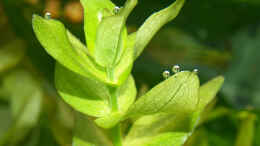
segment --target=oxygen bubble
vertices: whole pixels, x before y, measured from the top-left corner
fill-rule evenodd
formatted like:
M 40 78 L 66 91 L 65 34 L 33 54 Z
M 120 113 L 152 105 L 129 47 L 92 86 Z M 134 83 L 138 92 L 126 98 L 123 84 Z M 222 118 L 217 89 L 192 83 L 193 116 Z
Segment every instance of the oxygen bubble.
M 99 22 L 101 22 L 103 17 L 103 15 L 100 11 L 98 14 L 98 18 Z
M 114 9 L 114 13 L 116 14 L 119 13 L 120 9 L 120 7 L 116 6 Z
M 45 19 L 51 19 L 51 13 L 50 12 L 46 12 L 44 16 Z
M 198 73 L 200 71 L 198 69 L 194 69 L 193 71 L 194 73 Z
M 176 73 L 180 72 L 180 66 L 178 65 L 174 65 L 172 69 L 173 72 Z
M 170 77 L 170 71 L 167 70 L 163 72 L 163 77 L 166 79 Z

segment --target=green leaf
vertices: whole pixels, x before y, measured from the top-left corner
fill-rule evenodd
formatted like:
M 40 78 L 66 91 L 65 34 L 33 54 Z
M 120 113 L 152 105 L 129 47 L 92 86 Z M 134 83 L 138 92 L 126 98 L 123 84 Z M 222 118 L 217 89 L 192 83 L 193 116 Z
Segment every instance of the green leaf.
M 115 5 L 109 0 L 80 0 L 81 4 L 83 5 L 84 11 L 84 26 L 86 41 L 89 51 L 92 56 L 94 56 L 94 52 L 95 48 L 97 31 L 98 26 L 102 20 L 105 16 L 111 16 L 115 7 Z
M 126 20 L 130 13 L 136 5 L 137 4 L 137 0 L 128 0 L 125 4 L 125 5 L 119 12 L 119 13 L 109 17 L 103 18 L 103 19 L 99 25 L 97 31 L 97 35 L 95 53 L 94 52 L 95 59 L 101 66 L 112 67 L 112 65 L 117 64 L 121 57 L 126 47 L 127 39 L 127 31 L 125 26 Z
M 182 146 L 187 138 L 188 136 L 188 134 L 183 132 L 178 132 L 172 133 L 174 132 L 168 132 L 170 133 L 166 133 L 160 134 L 155 136 L 147 137 L 133 141 L 129 143 L 125 143 L 125 146 Z
M 21 59 L 23 58 L 25 51 L 25 45 L 23 41 L 21 40 L 15 40 L 4 46 L 0 49 L 0 59 L 1 57 L 0 66 L 0 72 L 3 72 L 13 67 L 18 64 Z
M 168 7 L 150 16 L 138 30 L 136 34 L 133 35 L 136 35 L 135 54 L 135 58 L 137 58 L 141 53 L 145 47 L 150 41 L 155 34 L 160 30 L 160 28 L 170 21 L 174 19 L 179 13 L 184 4 L 185 0 L 176 0 L 175 2 Z
M 171 113 L 180 114 L 193 112 L 196 108 L 198 103 L 199 80 L 196 74 L 192 72 L 185 71 L 176 74 L 156 86 L 138 100 L 137 101 L 130 109 L 128 113 L 128 116 L 138 116 L 152 114 L 160 112 L 165 113 Z
M 256 119 L 256 115 L 251 113 L 245 112 L 241 112 L 240 114 L 241 122 L 238 133 L 235 144 L 235 146 L 252 146 L 254 137 L 255 123 Z
M 189 116 L 177 116 L 173 114 L 153 114 L 155 115 L 144 116 L 135 121 L 124 141 L 125 146 L 132 146 L 153 145 L 161 145 L 165 146 L 172 145 L 182 145 L 185 141 L 186 140 L 189 133 L 189 132 L 186 128 L 186 124 L 190 121 L 186 118 Z
M 122 56 L 118 62 L 118 63 L 114 68 L 114 78 L 117 78 L 118 80 L 118 84 L 120 85 L 128 78 L 133 66 L 134 56 L 134 49 L 133 49 L 135 41 L 135 37 L 133 36 L 128 36 L 128 39 L 126 48 L 122 55 Z
M 109 84 L 117 84 L 112 82 L 107 78 L 105 70 L 95 64 L 93 60 L 87 54 L 86 48 L 76 39 L 69 33 L 68 33 L 63 24 L 58 21 L 51 19 L 45 19 L 39 16 L 34 15 L 33 20 L 33 28 L 36 35 L 38 39 L 43 46 L 49 54 L 53 57 L 61 64 L 71 70 L 83 76 L 90 78 L 95 78 L 100 81 Z
M 91 120 L 85 115 L 84 115 L 77 113 L 76 116 L 76 125 L 74 133 L 73 142 L 73 146 L 112 146 L 112 144 L 108 137 L 104 133 L 100 128 L 96 126 L 94 122 Z
M 217 93 L 220 89 L 224 82 L 224 78 L 221 76 L 217 77 L 215 77 L 215 78 L 202 85 L 199 90 L 199 98 L 198 111 L 201 112 L 205 109 L 206 106 L 213 100 Z
M 124 51 L 126 42 L 127 40 L 127 32 L 124 26 L 125 25 L 125 21 L 124 17 L 116 15 L 104 18 L 99 25 L 97 31 L 97 35 L 95 51 L 94 55 L 95 57 L 96 62 L 100 65 L 106 67 L 112 67 L 113 64 L 116 64 L 117 56 L 120 58 L 123 51 Z M 118 43 L 121 42 L 120 44 Z
M 191 129 L 194 129 L 197 125 L 202 123 L 205 118 L 204 116 L 202 119 L 203 114 L 207 114 L 208 116 L 208 113 L 202 113 L 206 110 L 205 109 L 210 102 L 212 102 L 217 93 L 220 89 L 224 82 L 224 78 L 221 76 L 217 77 L 215 77 L 215 78 L 202 85 L 199 89 L 199 100 L 197 108 L 195 112 L 193 113 L 193 117 L 191 125 L 190 124 Z
M 110 104 L 110 100 L 111 96 L 107 87 L 102 83 L 79 75 L 67 69 L 59 64 L 56 65 L 55 80 L 56 86 L 60 95 L 64 100 L 76 110 L 85 114 L 96 117 L 101 117 L 96 120 L 100 121 L 98 126 L 105 127 L 110 127 L 117 123 L 132 104 L 134 102 L 136 95 L 136 90 L 134 81 L 131 75 L 128 80 L 121 86 L 118 89 L 116 94 L 117 98 L 118 110 L 113 113 Z M 115 113 L 119 113 L 119 116 L 114 117 Z M 103 121 L 107 121 L 104 124 Z
M 143 144 L 141 145 L 148 146 L 159 146 L 157 145 L 164 146 L 182 146 L 186 140 L 188 136 L 188 134 L 183 132 L 176 132 L 172 133 L 168 132 L 170 133 L 165 133 L 155 136 L 151 138 L 150 139 L 150 140 Z
M 60 64 L 56 64 L 55 79 L 56 89 L 57 87 L 58 92 L 64 100 L 76 110 L 88 115 L 99 117 L 102 117 L 108 114 L 110 111 L 108 100 L 110 96 L 109 92 L 105 85 L 101 83 L 90 78 L 87 78 L 73 72 L 67 69 L 61 65 Z
M 38 82 L 33 78 L 31 74 L 26 71 L 22 70 L 17 70 L 7 75 L 4 80 L 4 86 L 9 93 L 9 95 L 11 99 L 11 110 L 13 119 L 12 124 L 8 131 L 7 131 L 5 136 L 6 136 L 5 142 L 1 141 L 1 142 L 6 143 L 6 142 L 12 145 L 16 144 L 25 138 L 29 133 L 33 127 L 37 125 L 39 118 L 39 117 L 41 110 L 41 106 L 43 94 L 42 90 Z

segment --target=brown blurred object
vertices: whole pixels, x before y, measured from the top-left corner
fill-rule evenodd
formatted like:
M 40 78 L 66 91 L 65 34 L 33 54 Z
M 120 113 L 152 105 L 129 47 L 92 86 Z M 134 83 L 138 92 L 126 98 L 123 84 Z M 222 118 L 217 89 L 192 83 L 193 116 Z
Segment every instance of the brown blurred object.
M 0 5 L 0 27 L 6 24 L 7 23 L 7 19 L 4 13 L 4 11 L 1 4 Z
M 79 23 L 83 21 L 83 16 L 84 16 L 82 4 L 81 6 L 80 2 L 76 1 L 71 1 L 73 2 L 69 2 L 65 5 L 64 14 L 67 19 L 73 23 Z
M 49 12 L 51 13 L 51 17 L 54 18 L 58 18 L 60 16 L 61 4 L 60 0 L 46 0 L 46 3 L 44 13 Z
M 25 2 L 32 5 L 36 5 L 39 1 L 40 0 L 25 0 Z

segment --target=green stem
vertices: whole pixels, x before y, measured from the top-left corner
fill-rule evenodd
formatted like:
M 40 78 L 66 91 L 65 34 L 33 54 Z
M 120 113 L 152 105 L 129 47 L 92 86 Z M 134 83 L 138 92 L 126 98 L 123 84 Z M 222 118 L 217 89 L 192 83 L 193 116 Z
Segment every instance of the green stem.
M 114 145 L 115 146 L 122 146 L 122 139 L 121 130 L 120 123 L 118 123 L 115 127 L 111 128 L 111 131 L 110 129 L 112 141 Z M 115 87 L 109 87 L 110 95 L 111 95 L 110 99 L 111 109 L 112 107 L 112 112 L 114 112 L 118 111 L 117 95 L 116 90 L 117 92 L 117 88 Z
M 113 141 L 114 146 L 122 146 L 122 141 L 121 137 L 122 137 L 121 133 L 121 129 L 120 124 L 117 124 L 116 126 L 111 129 L 112 143 Z
M 112 109 L 113 112 L 118 110 L 117 95 L 116 93 L 117 89 L 116 87 L 109 87 L 109 91 L 111 96 L 110 97 L 110 105 Z

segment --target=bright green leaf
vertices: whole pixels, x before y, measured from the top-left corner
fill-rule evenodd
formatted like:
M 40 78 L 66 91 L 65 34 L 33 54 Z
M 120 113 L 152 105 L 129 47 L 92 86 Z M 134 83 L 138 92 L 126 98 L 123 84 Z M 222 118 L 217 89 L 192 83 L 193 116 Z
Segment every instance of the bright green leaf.
M 82 5 L 83 5 L 84 11 L 84 26 L 86 41 L 89 51 L 92 56 L 94 56 L 94 53 L 96 41 L 96 35 L 98 26 L 102 20 L 105 16 L 111 16 L 115 7 L 115 5 L 109 0 L 80 0 Z
M 160 112 L 165 113 L 171 113 L 180 114 L 193 112 L 196 108 L 198 102 L 199 80 L 196 74 L 192 72 L 185 71 L 176 74 L 156 86 L 143 96 L 130 108 L 128 116 L 134 116 L 147 115 L 156 113 Z
M 98 27 L 97 32 L 96 46 L 94 55 L 97 62 L 99 65 L 107 67 L 108 73 L 109 74 L 111 74 L 111 78 L 116 80 L 122 78 L 121 76 L 121 72 L 119 73 L 120 75 L 112 75 L 114 74 L 118 74 L 116 69 L 115 71 L 114 69 L 117 64 L 121 62 L 124 62 L 125 66 L 127 66 L 120 70 L 123 70 L 125 74 L 129 75 L 129 71 L 125 71 L 130 69 L 129 64 L 131 65 L 133 61 L 132 52 L 134 46 L 132 45 L 132 41 L 128 40 L 126 27 L 125 26 L 126 20 L 128 16 L 135 6 L 136 6 L 137 2 L 136 0 L 128 0 L 124 6 L 118 13 L 112 16 L 104 18 L 101 22 Z M 125 55 L 126 53 L 130 55 Z M 121 81 L 122 82 L 125 80 Z
M 97 66 L 94 62 L 87 54 L 86 48 L 82 46 L 78 40 L 74 38 L 73 37 L 70 33 L 68 33 L 63 24 L 58 21 L 51 19 L 45 19 L 39 16 L 35 15 L 34 14 L 33 21 L 33 28 L 38 39 L 43 46 L 49 54 L 53 57 L 61 64 L 73 71 L 80 74 L 80 75 L 91 78 L 96 78 L 96 79 L 109 84 L 115 84 L 117 83 L 112 83 L 106 76 L 105 70 L 100 67 Z
M 110 96 L 108 89 L 101 83 L 92 79 L 86 78 L 67 69 L 58 63 L 56 66 L 55 79 L 55 83 L 59 93 L 64 100 L 76 110 L 81 112 L 92 116 L 101 117 L 109 113 L 110 112 L 109 105 L 108 101 L 104 100 L 106 99 L 108 100 Z
M 128 39 L 126 48 L 122 55 L 122 56 L 116 65 L 114 69 L 114 78 L 116 78 L 118 79 L 117 83 L 121 85 L 129 76 L 129 75 L 131 72 L 133 66 L 134 54 L 134 49 L 133 49 L 135 41 L 135 37 L 133 36 L 128 36 Z
M 118 53 L 119 58 L 120 57 L 119 53 L 121 52 L 122 53 L 125 48 L 126 38 L 127 40 L 127 34 L 126 30 L 123 30 L 125 22 L 124 21 L 124 17 L 119 16 L 115 15 L 116 16 L 112 16 L 104 18 L 99 25 L 97 31 L 97 35 L 95 51 L 94 55 L 95 57 L 96 62 L 102 66 L 108 67 L 112 67 L 112 65 L 116 63 L 115 61 Z M 121 46 L 119 46 L 119 42 L 121 38 L 122 40 Z
M 136 35 L 135 54 L 135 58 L 137 58 L 141 53 L 145 47 L 150 41 L 155 34 L 160 30 L 160 28 L 170 21 L 174 19 L 179 13 L 184 4 L 185 0 L 176 0 L 175 2 L 168 7 L 150 16 L 138 30 L 136 34 L 133 35 Z

